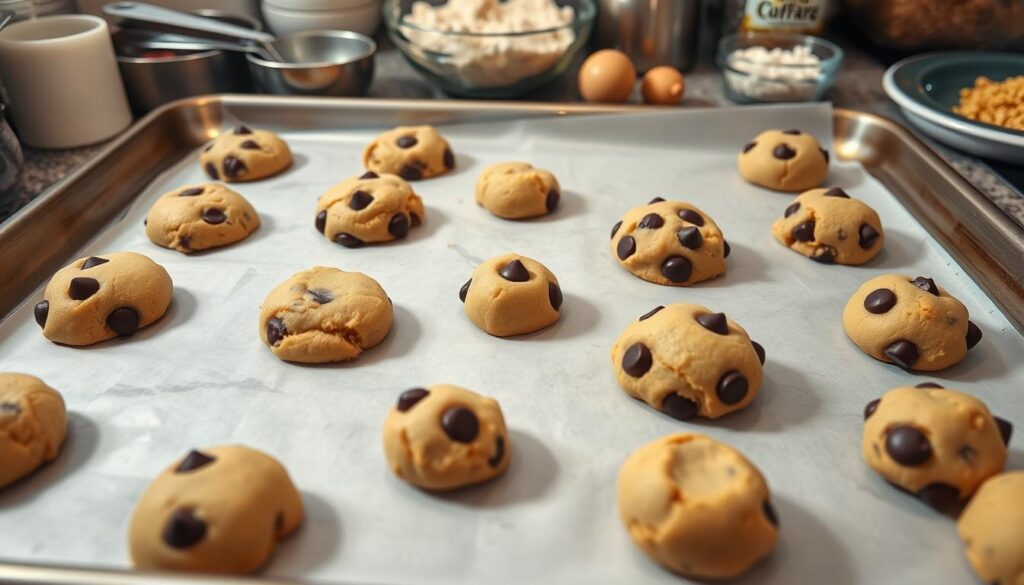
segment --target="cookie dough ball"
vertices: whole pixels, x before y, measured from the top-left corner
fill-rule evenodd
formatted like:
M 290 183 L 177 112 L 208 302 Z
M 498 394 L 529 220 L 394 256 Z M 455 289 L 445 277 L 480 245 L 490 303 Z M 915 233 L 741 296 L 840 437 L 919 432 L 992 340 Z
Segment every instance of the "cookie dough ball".
M 774 549 L 778 536 L 778 519 L 770 500 L 768 486 L 758 469 L 733 448 L 701 434 L 683 433 L 663 437 L 642 447 L 632 454 L 620 470 L 618 481 L 618 504 L 620 516 L 632 539 L 646 554 L 673 571 L 696 578 L 729 578 L 739 576 Z
M 317 230 L 330 240 L 348 248 L 357 248 L 369 243 L 378 243 L 406 238 L 411 227 L 420 226 L 425 216 L 422 200 L 406 181 L 395 175 L 379 175 L 369 170 L 360 177 L 347 179 L 336 185 L 318 199 L 314 224 Z
M 769 130 L 761 133 L 751 142 L 746 145 L 738 156 L 739 173 L 748 181 L 754 184 L 774 190 L 792 192 L 803 191 L 820 186 L 827 176 L 829 160 L 828 151 L 822 148 L 814 137 L 799 130 Z
M 259 332 L 262 340 L 281 360 L 304 363 L 321 363 L 351 360 L 383 341 L 392 327 L 393 307 L 389 297 L 377 282 L 364 274 L 327 267 L 316 267 L 297 273 L 273 289 L 260 306 Z
M 200 164 L 208 176 L 215 180 L 230 182 L 254 181 L 275 175 L 287 169 L 292 163 L 292 157 L 288 145 L 277 135 L 268 131 L 251 129 L 245 126 L 239 126 L 233 130 L 224 132 L 205 147 L 200 156 Z
M 147 257 L 133 252 L 118 252 L 78 259 L 54 274 L 44 292 L 44 299 L 34 307 L 35 321 L 42 327 L 44 336 L 53 342 L 75 346 L 90 345 L 119 336 L 131 336 L 136 330 L 147 326 L 161 318 L 171 303 L 173 287 L 171 279 L 164 268 Z
M 380 135 L 364 150 L 363 160 L 367 169 L 378 174 L 395 174 L 408 181 L 412 181 L 429 178 L 446 173 L 455 167 L 455 159 L 449 144 L 432 126 L 397 127 Z
M 459 296 L 464 304 L 465 313 L 474 324 L 491 335 L 502 337 L 531 333 L 549 326 L 558 320 L 563 299 L 557 278 L 544 266 L 536 260 L 513 253 L 509 253 L 489 259 L 480 265 L 459 291 Z
M 731 251 L 716 223 L 705 213 L 689 203 L 655 198 L 646 205 L 632 209 L 611 230 L 611 250 L 618 263 L 641 279 L 662 285 L 685 286 L 713 278 L 724 273 L 726 269 L 725 259 Z
M 936 284 L 933 279 L 920 276 L 913 278 L 903 275 L 889 274 L 874 278 L 864 283 L 848 301 L 843 314 L 844 329 L 851 340 L 866 353 L 874 358 L 908 370 L 931 371 L 941 370 L 960 362 L 969 350 L 981 340 L 982 332 L 969 318 L 968 311 L 962 303 Z
M 160 246 L 173 249 L 186 254 L 193 252 L 227 245 L 243 240 L 260 226 L 260 218 L 250 203 L 238 193 L 216 182 L 186 187 L 162 195 L 151 208 L 146 219 L 146 233 L 151 241 Z
M 926 382 L 916 387 L 898 387 L 866 405 L 862 447 L 863 457 L 870 467 L 891 483 L 919 497 L 933 507 L 942 508 L 960 500 L 969 498 L 983 481 L 1001 471 L 1007 458 L 1007 445 L 1012 427 L 1009 423 L 993 416 L 981 401 L 969 395 Z
M 383 443 L 388 465 L 397 476 L 421 488 L 429 490 L 448 490 L 486 481 L 504 472 L 509 463 L 511 446 L 500 407 L 496 401 L 466 389 L 449 385 L 435 385 L 428 388 L 415 388 L 402 393 L 386 418 L 383 434 Z
M 66 435 L 67 419 L 64 401 L 61 395 L 37 377 L 19 373 L 0 373 L 0 463 L 0 489 L 27 475 L 45 463 L 54 460 L 58 455 Z
M 136 569 L 184 571 L 245 575 L 256 571 L 270 560 L 278 541 L 293 533 L 303 521 L 304 513 L 301 498 L 284 467 L 270 455 L 254 449 L 236 445 L 211 447 L 192 451 L 163 471 L 144 492 L 131 517 L 129 531 L 129 545 L 132 562 Z
M 763 378 L 764 348 L 750 339 L 744 329 L 724 315 L 698 305 L 680 303 L 657 307 L 626 328 L 612 348 L 611 358 L 618 383 L 628 394 L 679 420 L 686 420 L 696 416 L 713 419 L 745 407 L 756 397 Z
M 861 265 L 872 259 L 881 251 L 884 240 L 884 236 L 878 214 L 866 204 L 849 196 L 845 191 L 839 188 L 813 189 L 802 194 L 785 209 L 784 216 L 773 224 L 772 233 L 779 242 L 797 252 L 818 262 L 851 265 Z
M 507 162 L 489 166 L 483 171 L 476 185 L 475 196 L 476 202 L 498 217 L 509 219 L 522 219 L 540 216 L 552 212 L 557 208 L 560 198 L 560 187 L 556 178 L 548 171 L 535 168 L 531 164 L 520 162 Z
M 983 483 L 962 513 L 957 524 L 958 532 L 966 547 L 966 555 L 980 580 L 986 583 L 998 583 L 1008 585 L 1024 585 L 1024 493 L 1024 470 L 999 474 Z

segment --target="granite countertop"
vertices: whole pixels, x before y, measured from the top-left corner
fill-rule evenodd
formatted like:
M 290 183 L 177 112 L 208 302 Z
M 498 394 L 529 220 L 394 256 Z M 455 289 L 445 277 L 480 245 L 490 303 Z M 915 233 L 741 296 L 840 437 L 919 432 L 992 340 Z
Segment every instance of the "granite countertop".
M 907 126 L 897 109 L 883 93 L 881 82 L 885 67 L 878 59 L 861 49 L 850 38 L 840 38 L 839 42 L 847 52 L 844 64 L 833 88 L 826 97 L 837 107 L 866 111 L 895 119 Z M 103 144 L 68 150 L 53 150 L 25 149 L 25 164 L 18 188 L 0 196 L 0 221 L 4 220 L 42 192 L 99 152 Z M 416 73 L 386 40 L 382 40 L 376 63 L 376 75 L 367 97 L 379 98 L 442 99 L 448 98 Z M 985 162 L 924 139 L 954 168 L 1005 212 L 1024 227 L 1024 199 Z M 724 94 L 720 73 L 713 66 L 709 50 L 704 50 L 696 68 L 686 74 L 687 88 L 683 107 L 732 106 Z M 571 70 L 545 88 L 522 99 L 534 101 L 570 102 L 579 100 L 575 85 L 577 62 Z M 634 95 L 632 102 L 640 102 L 638 96 Z

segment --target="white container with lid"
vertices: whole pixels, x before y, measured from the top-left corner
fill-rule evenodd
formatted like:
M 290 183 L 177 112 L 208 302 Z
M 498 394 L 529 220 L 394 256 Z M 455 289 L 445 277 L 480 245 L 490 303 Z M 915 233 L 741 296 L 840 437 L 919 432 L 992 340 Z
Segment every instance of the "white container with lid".
M 381 5 L 379 0 L 263 0 L 262 5 L 263 16 L 268 27 L 275 35 L 280 36 L 294 32 L 314 30 L 348 30 L 372 37 L 379 26 Z

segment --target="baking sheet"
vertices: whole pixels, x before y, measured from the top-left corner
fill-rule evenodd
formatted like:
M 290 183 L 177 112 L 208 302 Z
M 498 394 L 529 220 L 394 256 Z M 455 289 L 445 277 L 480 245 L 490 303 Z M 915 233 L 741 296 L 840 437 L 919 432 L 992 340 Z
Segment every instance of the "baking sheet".
M 203 180 L 195 153 L 156 180 L 116 224 L 76 256 L 120 250 L 142 251 L 167 268 L 176 285 L 173 305 L 164 320 L 132 337 L 82 349 L 56 346 L 43 339 L 30 313 L 40 291 L 0 326 L 0 370 L 37 374 L 64 394 L 71 412 L 69 441 L 58 461 L 0 494 L 0 559 L 127 568 L 126 526 L 132 506 L 153 476 L 190 448 L 236 441 L 266 450 L 283 460 L 304 495 L 308 516 L 304 528 L 281 546 L 265 574 L 314 580 L 389 583 L 680 582 L 636 551 L 619 521 L 614 498 L 617 469 L 632 450 L 655 438 L 676 431 L 701 431 L 736 446 L 762 469 L 771 487 L 782 526 L 779 548 L 743 580 L 761 583 L 965 582 L 972 579 L 952 522 L 879 480 L 861 461 L 859 450 L 862 406 L 890 387 L 934 379 L 984 398 L 994 412 L 1022 424 L 1023 341 L 977 287 L 883 188 L 854 163 L 833 163 L 829 181 L 871 204 L 881 215 L 887 238 L 885 251 L 866 267 L 818 266 L 775 243 L 769 229 L 791 198 L 749 186 L 734 171 L 737 148 L 762 129 L 799 127 L 830 143 L 831 115 L 826 104 L 448 126 L 442 128 L 457 154 L 456 173 L 414 185 L 427 205 L 427 221 L 402 242 L 350 251 L 324 240 L 312 227 L 315 199 L 336 181 L 360 172 L 360 150 L 383 128 L 281 132 L 296 153 L 296 166 L 277 178 L 236 187 L 260 212 L 264 225 L 244 243 L 188 258 L 147 241 L 140 223 L 160 193 Z M 767 349 L 766 383 L 750 408 L 714 422 L 680 423 L 629 399 L 615 384 L 608 353 L 615 338 L 630 321 L 657 305 L 681 300 L 725 311 Z M 494 482 L 451 494 L 427 495 L 390 476 L 378 437 L 386 411 L 404 388 L 435 383 L 456 383 L 499 398 L 511 430 L 513 459 L 507 474 Z M 270 289 L 293 273 L 316 264 L 361 271 L 379 280 L 395 302 L 396 325 L 386 342 L 348 365 L 300 366 L 279 362 L 257 336 L 258 305 Z M 866 357 L 844 337 L 840 316 L 847 298 L 865 279 L 887 272 L 929 275 L 965 303 L 986 337 L 964 362 L 938 376 L 914 376 Z M 733 247 L 725 277 L 684 290 L 644 283 L 618 267 L 608 249 L 608 231 L 626 210 L 655 196 L 690 200 L 716 219 Z M 566 298 L 560 322 L 543 332 L 515 339 L 492 339 L 465 319 L 456 293 L 480 260 L 512 250 L 541 260 L 558 276 Z M 485 164 L 521 158 L 554 171 L 564 189 L 558 213 L 533 221 L 507 223 L 473 204 L 473 183 Z M 1024 453 L 1015 447 L 1008 467 L 1024 467 Z

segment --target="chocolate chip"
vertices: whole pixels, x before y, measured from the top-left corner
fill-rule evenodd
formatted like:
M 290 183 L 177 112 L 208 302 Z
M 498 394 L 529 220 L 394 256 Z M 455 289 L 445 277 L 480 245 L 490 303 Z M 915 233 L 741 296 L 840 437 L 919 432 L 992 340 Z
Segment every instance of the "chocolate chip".
M 174 511 L 164 528 L 162 538 L 167 545 L 175 549 L 183 549 L 191 547 L 204 539 L 207 531 L 207 524 L 196 516 L 191 508 L 181 508 Z
M 211 141 L 210 143 L 206 144 L 203 149 L 203 152 L 209 152 L 213 147 L 214 145 Z
M 978 326 L 969 320 L 967 329 L 966 338 L 967 349 L 970 350 L 979 343 L 982 338 L 982 332 Z
M 784 217 L 789 217 L 795 213 L 798 212 L 802 205 L 798 202 L 794 202 L 794 203 L 790 205 L 785 209 L 784 213 Z
M 922 432 L 912 427 L 903 425 L 893 427 L 886 432 L 885 448 L 890 457 L 897 463 L 904 466 L 915 466 L 923 464 L 931 458 L 932 448 L 928 439 Z
M 411 220 L 411 224 L 413 227 L 417 227 L 421 225 L 422 221 L 419 215 L 414 212 L 409 211 L 409 215 Z
M 443 155 L 443 163 L 446 168 L 450 170 L 455 167 L 455 158 L 453 153 L 450 148 L 446 148 Z
M 625 260 L 636 252 L 636 246 L 635 239 L 631 236 L 627 235 L 620 239 L 619 243 L 617 245 L 617 254 L 620 260 Z
M 671 281 L 675 283 L 685 282 L 689 277 L 692 271 L 691 263 L 685 258 L 680 256 L 673 256 L 668 258 L 662 263 L 661 270 L 662 274 Z
M 614 224 L 612 229 L 611 232 L 611 237 L 613 240 L 615 236 L 620 227 L 621 227 L 622 221 L 619 221 Z
M 725 404 L 729 405 L 736 404 L 743 400 L 748 392 L 748 380 L 743 374 L 734 370 L 728 372 L 722 376 L 717 385 L 717 394 L 720 400 Z
M 190 236 L 187 234 L 179 234 L 178 238 L 178 242 L 181 247 L 186 250 L 190 250 Z
M 358 248 L 363 246 L 364 242 L 360 239 L 347 233 L 342 232 L 336 235 L 334 239 L 335 243 L 339 244 L 347 248 Z
M 653 316 L 657 313 L 665 308 L 664 306 L 658 306 L 650 311 L 639 317 L 638 321 L 643 321 Z
M 921 389 L 944 389 L 944 387 L 936 383 L 932 382 L 924 382 L 916 385 L 915 387 Z
M 728 329 L 726 316 L 722 313 L 707 313 L 699 315 L 695 318 L 700 325 L 706 329 L 720 335 L 728 335 Z
M 563 296 L 560 287 L 554 283 L 548 283 L 548 291 L 549 301 L 553 309 L 557 311 L 559 310 L 563 302 Z
M 693 250 L 699 249 L 703 242 L 703 238 L 698 227 L 693 226 L 689 226 L 683 228 L 677 232 L 677 237 L 680 244 L 686 248 Z
M 959 491 L 956 487 L 947 484 L 939 483 L 933 483 L 926 486 L 917 492 L 917 496 L 924 502 L 934 509 L 942 510 L 958 502 L 960 498 Z
M 322 234 L 324 233 L 326 224 L 327 216 L 327 210 L 322 210 L 316 215 L 315 222 L 315 228 Z
M 203 210 L 201 216 L 205 223 L 215 225 L 222 223 L 227 219 L 225 212 L 218 208 L 208 208 Z
M 862 249 L 867 249 L 873 246 L 873 245 L 878 239 L 880 235 L 878 231 L 870 225 L 865 223 L 860 226 L 859 231 L 859 244 Z
M 193 188 L 185 189 L 178 194 L 178 196 L 183 197 L 187 197 L 198 196 L 203 194 L 205 190 L 203 187 L 195 187 Z
M 417 166 L 409 165 L 405 165 L 400 170 L 398 174 L 402 178 L 408 181 L 413 181 L 422 179 L 423 174 L 421 169 Z
M 546 208 L 549 212 L 554 211 L 558 207 L 560 199 L 560 193 L 556 190 L 551 189 L 548 193 L 545 202 Z
M 256 141 L 252 140 L 246 140 L 239 145 L 240 149 L 251 150 L 260 150 L 260 145 Z
M 763 504 L 763 511 L 766 517 L 770 523 L 777 527 L 779 526 L 779 522 L 777 514 L 773 506 L 770 502 L 766 500 Z
M 827 190 L 823 195 L 829 197 L 834 197 L 845 198 L 849 199 L 851 197 L 842 189 L 837 187 Z
M 790 129 L 782 131 L 783 134 L 792 135 L 800 135 L 801 131 L 797 129 Z
M 274 527 L 274 533 L 276 536 L 280 536 L 284 526 L 284 513 L 279 511 L 275 516 Z
M 499 435 L 495 439 L 495 451 L 491 458 L 488 460 L 488 464 L 492 467 L 498 467 L 505 455 L 505 442 L 503 437 Z
M 897 302 L 897 298 L 893 291 L 886 289 L 876 289 L 866 296 L 864 302 L 864 308 L 869 312 L 873 314 L 884 314 L 893 308 Z
M 506 280 L 514 282 L 525 282 L 529 280 L 530 274 L 519 258 L 511 261 L 501 268 L 499 271 L 500 276 Z
M 822 148 L 819 147 L 819 150 L 823 156 L 827 165 L 830 161 L 830 157 L 829 153 L 826 149 Z
M 863 416 L 864 420 L 866 420 L 875 413 L 880 402 L 880 399 L 874 399 L 869 402 L 865 405 Z
M 636 226 L 640 229 L 658 229 L 664 225 L 664 221 L 662 217 L 655 213 L 651 213 L 644 216 Z
M 677 214 L 681 219 L 697 226 L 703 226 L 705 222 L 704 218 L 697 212 L 689 209 L 684 209 Z
M 464 303 L 467 295 L 469 291 L 472 279 L 470 279 L 460 288 L 459 295 L 460 300 Z
M 630 346 L 623 355 L 621 362 L 622 369 L 628 374 L 633 377 L 641 377 L 648 372 L 653 363 L 652 359 L 652 355 L 648 347 L 643 342 L 637 342 Z
M 362 190 L 357 190 L 352 195 L 348 204 L 351 210 L 360 210 L 364 209 L 374 201 L 374 197 L 370 194 Z
M 833 263 L 837 253 L 836 252 L 835 248 L 825 245 L 821 245 L 816 248 L 810 259 L 819 263 L 825 264 L 829 264 Z
M 1000 417 L 994 417 L 993 418 L 998 428 L 1001 437 L 1005 445 L 1009 444 L 1012 435 L 1013 427 L 1012 423 Z
M 897 365 L 905 369 L 910 369 L 919 358 L 919 351 L 916 345 L 910 341 L 902 340 L 898 340 L 890 345 L 883 351 L 884 355 Z
M 742 151 L 744 154 L 756 147 L 757 143 L 756 141 L 753 141 L 748 143 L 744 146 Z
M 429 390 L 422 388 L 415 388 L 404 391 L 399 397 L 395 408 L 400 412 L 406 412 L 429 395 Z
M 244 162 L 232 155 L 229 155 L 224 158 L 222 165 L 224 173 L 227 178 L 238 178 L 245 174 L 248 169 Z
M 335 295 L 329 290 L 322 288 L 316 288 L 314 289 L 308 289 L 305 293 L 310 295 L 316 302 L 322 305 L 330 303 L 335 299 Z
M 792 149 L 789 145 L 782 143 L 775 147 L 772 152 L 773 156 L 777 159 L 784 160 L 793 159 L 796 155 L 796 151 Z
M 456 406 L 447 409 L 441 416 L 441 425 L 448 437 L 454 441 L 462 443 L 470 443 L 478 436 L 479 430 L 479 422 L 477 417 L 472 411 L 465 407 L 460 406 Z
M 120 307 L 110 312 L 107 317 L 106 322 L 108 327 L 120 336 L 131 336 L 138 328 L 140 319 L 137 311 L 129 307 Z
M 0 413 L 5 413 L 9 416 L 17 416 L 21 414 L 22 408 L 19 404 L 11 402 L 0 402 Z
M 34 314 L 35 320 L 40 327 L 44 327 L 47 320 L 49 307 L 49 302 L 45 299 L 34 305 Z
M 697 403 L 690 399 L 675 393 L 670 393 L 663 400 L 661 406 L 661 410 L 673 418 L 683 421 L 690 419 L 696 415 L 699 409 Z
M 196 450 L 191 450 L 176 468 L 175 467 L 174 473 L 182 473 L 198 469 L 215 461 L 215 458 Z
M 215 166 L 212 162 L 208 162 L 205 166 L 204 169 L 208 176 L 215 180 L 219 180 L 220 176 Z
M 807 220 L 793 227 L 791 232 L 791 236 L 795 241 L 802 242 L 809 242 L 814 241 L 814 232 L 816 224 L 815 220 Z
M 234 134 L 239 135 L 245 135 L 252 134 L 252 132 L 247 126 L 241 125 L 234 130 Z
M 728 258 L 731 252 L 731 247 L 727 241 L 723 239 L 723 258 Z
M 369 170 L 365 172 L 358 178 L 363 180 L 368 179 L 375 179 L 379 178 L 379 175 L 373 171 Z
M 936 296 L 940 296 L 939 290 L 933 279 L 925 277 L 919 276 L 910 281 L 910 282 L 922 290 Z
M 98 257 L 89 256 L 83 263 L 80 269 L 84 270 L 100 265 L 107 263 L 110 260 Z
M 665 201 L 665 199 L 661 197 L 653 197 L 648 203 L 648 205 L 663 202 Z
M 99 282 L 95 279 L 86 277 L 75 277 L 70 282 L 68 294 L 72 300 L 85 300 L 94 295 L 99 290 L 100 286 Z
M 751 343 L 761 365 L 764 365 L 766 358 L 766 353 L 764 347 L 756 341 L 751 341 Z
M 418 141 L 414 136 L 410 135 L 406 135 L 399 137 L 396 141 L 397 147 L 405 149 L 410 148 L 416 145 Z
M 388 230 L 391 235 L 398 239 L 401 239 L 407 236 L 410 226 L 410 219 L 403 213 L 395 213 L 389 222 L 388 226 Z
M 277 317 L 271 317 L 266 324 L 266 335 L 268 343 L 272 346 L 276 346 L 288 333 L 283 320 Z

